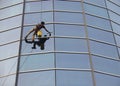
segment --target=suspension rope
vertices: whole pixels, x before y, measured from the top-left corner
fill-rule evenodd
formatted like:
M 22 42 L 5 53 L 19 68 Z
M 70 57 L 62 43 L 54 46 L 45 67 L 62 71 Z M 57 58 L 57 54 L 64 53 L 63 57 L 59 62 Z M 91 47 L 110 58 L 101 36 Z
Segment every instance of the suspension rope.
M 41 17 L 40 15 L 41 19 L 40 17 L 41 20 L 39 21 L 42 21 L 42 8 L 43 8 L 42 4 L 42 0 L 41 1 L 41 11 L 40 9 L 41 13 Z

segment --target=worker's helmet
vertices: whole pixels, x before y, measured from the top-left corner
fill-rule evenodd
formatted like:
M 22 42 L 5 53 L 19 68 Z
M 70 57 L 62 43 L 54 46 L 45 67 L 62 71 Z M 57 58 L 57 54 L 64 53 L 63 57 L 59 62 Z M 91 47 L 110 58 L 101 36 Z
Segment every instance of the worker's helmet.
M 43 21 L 40 23 L 44 25 L 46 23 Z

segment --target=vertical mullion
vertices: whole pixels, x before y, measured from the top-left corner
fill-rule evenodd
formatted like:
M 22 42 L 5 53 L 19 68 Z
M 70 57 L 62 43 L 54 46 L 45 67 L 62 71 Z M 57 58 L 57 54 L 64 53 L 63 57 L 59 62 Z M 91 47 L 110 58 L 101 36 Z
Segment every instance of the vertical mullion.
M 55 20 L 55 15 L 54 11 L 55 13 L 54 8 L 54 4 L 55 0 L 52 0 L 52 4 L 53 8 L 52 6 L 53 14 L 53 30 L 54 34 L 53 32 L 54 38 L 54 50 L 55 51 L 56 51 L 55 40 L 55 22 L 54 24 Z M 56 54 L 54 51 L 54 63 L 55 71 L 55 86 L 57 86 L 56 81 L 57 83 L 56 76 Z
M 87 22 L 84 9 L 84 0 L 81 1 L 82 5 L 82 11 L 84 23 L 85 30 L 86 36 L 87 45 L 88 49 L 89 58 L 91 71 L 92 76 L 93 86 L 96 86 L 96 82 L 94 73 L 94 69 L 92 59 L 92 55 L 90 49 L 90 44 L 89 39 L 87 26 Z
M 105 3 L 107 11 L 108 16 L 110 23 L 110 25 L 112 32 L 115 44 L 117 51 L 118 55 L 118 59 L 120 59 L 120 56 L 119 51 L 117 45 L 117 43 L 114 32 L 112 25 L 112 23 L 110 22 L 112 22 L 110 18 L 109 12 L 108 9 L 110 8 L 108 8 L 106 0 L 105 1 Z
M 15 86 L 18 86 L 19 71 L 20 61 L 21 53 L 22 41 L 23 30 L 24 22 L 25 9 L 25 0 L 23 0 L 23 11 L 22 16 L 21 29 L 20 39 L 19 50 L 18 57 L 17 66 L 16 75 Z

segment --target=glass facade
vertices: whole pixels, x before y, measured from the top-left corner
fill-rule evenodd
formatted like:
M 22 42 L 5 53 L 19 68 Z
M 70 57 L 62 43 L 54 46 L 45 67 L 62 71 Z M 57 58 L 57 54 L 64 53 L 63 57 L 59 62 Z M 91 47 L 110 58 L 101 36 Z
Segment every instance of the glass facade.
M 120 9 L 120 0 L 0 0 L 0 40 L 1 38 L 0 47 L 0 86 L 120 86 Z M 42 21 L 46 21 L 46 27 L 52 34 L 49 40 L 46 41 L 44 50 L 40 50 L 40 48 L 35 49 L 31 49 L 32 45 L 25 42 L 24 38 L 29 31 L 37 24 Z M 29 38 L 31 38 L 31 34 Z

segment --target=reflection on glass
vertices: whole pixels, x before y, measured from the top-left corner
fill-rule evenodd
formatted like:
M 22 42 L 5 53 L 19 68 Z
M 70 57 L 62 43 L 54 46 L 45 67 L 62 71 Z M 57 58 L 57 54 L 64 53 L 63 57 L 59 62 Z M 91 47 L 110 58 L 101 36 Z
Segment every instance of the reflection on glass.
M 109 45 L 97 42 L 91 41 L 90 42 L 90 48 L 92 53 L 97 54 L 98 54 L 111 57 L 114 58 L 118 58 L 117 48 L 114 46 Z
M 41 72 L 31 73 L 20 74 L 19 77 L 18 86 L 55 86 L 55 72 L 53 71 L 45 71 Z
M 96 82 L 97 86 L 119 86 L 120 84 L 120 78 L 118 77 L 117 77 L 106 75 L 96 73 L 95 75 L 96 77 Z
M 54 5 L 55 6 L 54 9 L 57 10 L 63 10 L 76 11 L 82 11 L 82 9 L 81 2 L 67 1 L 64 0 L 60 1 L 55 0 Z
M 52 10 L 52 1 L 49 0 L 43 1 L 38 0 L 41 2 L 32 2 L 26 3 L 25 12 L 36 12 L 45 11 Z M 33 0 L 35 1 L 37 0 Z
M 100 71 L 111 73 L 120 75 L 120 62 L 118 61 L 116 61 L 112 60 L 99 57 L 93 56 L 93 61 L 94 69 Z M 109 67 L 108 68 L 108 66 L 109 66 Z
M 23 39 L 24 39 L 24 38 L 27 34 L 28 32 L 34 28 L 35 28 L 35 25 L 31 26 L 27 26 L 23 28 L 23 37 L 22 35 Z M 51 35 L 55 34 L 52 32 L 54 32 L 53 29 L 53 24 L 47 24 L 44 26 L 48 29 L 47 30 L 51 32 Z M 47 34 L 49 34 L 43 29 L 41 29 L 43 36 Z M 28 38 L 32 38 L 33 33 L 31 33 Z M 39 21 L 39 23 L 40 23 L 40 22 Z
M 0 21 L 0 31 L 6 30 L 17 27 L 21 26 L 22 16 L 18 16 L 14 17 Z
M 119 14 L 120 14 L 120 9 L 119 11 L 120 7 L 119 6 L 112 3 L 106 0 L 107 8 L 108 8 L 113 11 Z M 116 0 L 111 0 L 114 2 Z M 118 0 L 117 5 L 118 3 L 119 2 L 120 3 L 119 1 Z
M 54 40 L 55 39 L 51 38 L 50 39 L 46 41 L 44 45 L 45 47 L 44 51 L 43 49 L 42 51 L 40 47 L 36 45 L 36 49 L 32 49 L 33 45 L 34 44 L 29 44 L 24 41 L 22 41 L 22 48 L 21 53 L 23 54 L 24 53 L 28 53 L 39 52 L 52 51 L 54 50 Z
M 71 25 L 64 25 L 56 24 L 55 27 L 55 35 L 58 36 L 72 36 L 85 37 L 85 31 L 83 26 Z
M 24 22 L 25 26 L 27 24 L 36 24 L 42 21 L 47 22 L 53 22 L 53 13 L 51 12 L 47 12 L 43 13 L 38 13 L 30 14 L 26 14 L 24 18 Z
M 120 34 L 120 25 L 117 24 L 112 22 L 111 24 L 112 24 L 113 31 L 117 33 L 118 34 Z
M 22 0 L 0 0 L 0 8 L 2 8 L 13 5 L 24 1 Z
M 54 67 L 54 54 L 37 54 L 39 55 L 34 55 L 22 56 L 20 62 L 20 68 L 19 66 L 20 70 L 20 71 L 24 71 L 29 70 L 39 69 L 52 68 Z
M 15 81 L 16 75 L 12 75 L 7 77 L 1 78 L 0 79 L 0 86 L 15 86 Z
M 83 0 L 86 2 L 100 6 L 106 7 L 105 6 L 105 0 Z
M 16 42 L 14 43 L 2 46 L 0 46 L 0 57 L 1 55 L 0 59 L 4 59 L 9 57 L 18 55 L 19 46 L 19 42 Z
M 118 23 L 119 25 L 120 23 L 120 15 L 118 15 L 114 13 L 109 11 L 109 13 L 111 20 Z
M 94 29 L 90 27 L 88 27 L 88 31 L 89 37 L 94 39 L 103 41 L 108 42 L 115 44 L 114 40 L 113 33 L 108 32 L 97 29 Z
M 83 17 L 81 13 L 77 13 L 63 12 L 55 12 L 55 21 L 58 22 L 62 22 L 75 23 L 83 23 Z
M 86 15 L 87 23 L 89 25 L 101 28 L 101 29 L 110 30 L 111 30 L 111 27 L 110 22 L 111 21 L 100 18 L 88 15 Z
M 120 45 L 120 36 L 116 35 L 115 36 L 116 42 L 119 47 Z
M 20 38 L 20 28 L 12 30 L 6 32 L 0 33 L 0 40 L 1 40 L 0 44 L 4 44 L 7 43 L 21 39 Z
M 1 15 L 0 13 L 0 19 L 2 19 L 13 16 L 19 14 L 21 14 L 23 9 L 22 10 L 23 5 L 22 4 L 14 6 L 0 10 Z
M 87 4 L 84 4 L 84 8 L 86 13 L 88 13 L 99 16 L 103 17 L 108 18 L 107 10 L 99 7 Z
M 17 66 L 16 68 L 17 64 L 17 58 L 12 58 L 14 59 L 11 59 L 3 61 L 0 62 L 0 76 L 4 75 L 8 75 L 12 73 L 15 73 L 16 71 Z
M 84 52 L 88 52 L 87 49 L 87 45 L 86 40 L 78 39 L 62 38 L 57 38 L 55 39 L 56 45 L 56 50 L 61 51 L 71 51 Z
M 58 53 L 56 55 L 56 67 L 61 68 L 75 68 L 86 69 L 90 68 L 89 64 L 90 66 L 89 61 L 89 56 L 88 55 L 78 54 L 66 54 L 62 53 L 64 54 Z
M 87 72 L 83 71 L 85 72 L 79 71 L 56 71 L 56 76 L 57 80 L 56 78 L 57 82 L 57 86 L 93 86 L 92 81 L 91 73 L 89 72 Z

